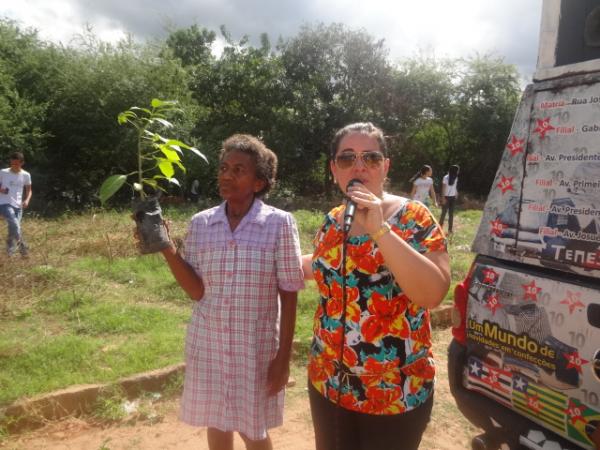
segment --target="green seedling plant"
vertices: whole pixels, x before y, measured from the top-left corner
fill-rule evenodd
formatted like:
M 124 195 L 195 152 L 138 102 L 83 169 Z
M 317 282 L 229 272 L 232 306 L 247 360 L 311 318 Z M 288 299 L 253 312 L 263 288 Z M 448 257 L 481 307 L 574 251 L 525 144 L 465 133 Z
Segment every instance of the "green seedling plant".
M 120 125 L 129 125 L 134 127 L 137 133 L 137 170 L 124 174 L 117 174 L 109 176 L 102 184 L 99 191 L 100 202 L 104 205 L 108 199 L 121 189 L 130 177 L 134 177 L 135 181 L 131 184 L 133 191 L 138 193 L 142 201 L 148 196 L 144 188 L 150 188 L 152 192 L 167 191 L 161 184 L 170 183 L 180 186 L 179 182 L 175 177 L 175 166 L 185 173 L 186 171 L 181 158 L 186 151 L 194 153 L 208 163 L 207 157 L 196 148 L 176 139 L 163 136 L 154 130 L 161 129 L 171 130 L 174 126 L 167 118 L 170 114 L 182 111 L 177 106 L 177 102 L 152 99 L 149 109 L 135 106 L 119 114 L 117 120 Z

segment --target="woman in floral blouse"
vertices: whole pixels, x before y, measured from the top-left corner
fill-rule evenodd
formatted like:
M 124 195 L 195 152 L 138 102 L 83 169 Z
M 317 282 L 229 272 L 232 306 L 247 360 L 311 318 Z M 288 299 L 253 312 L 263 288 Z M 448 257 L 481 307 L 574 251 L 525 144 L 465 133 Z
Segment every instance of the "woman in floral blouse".
M 445 236 L 428 209 L 420 203 L 384 192 L 383 187 L 390 165 L 383 132 L 370 123 L 355 123 L 340 129 L 333 139 L 330 168 L 337 184 L 358 207 L 347 238 L 345 275 L 342 269 L 343 217 L 346 205 L 340 205 L 329 212 L 316 236 L 314 254 L 302 257 L 305 279 L 315 279 L 321 296 L 314 318 L 314 333 L 308 369 L 310 399 L 317 450 L 417 449 L 431 414 L 435 369 L 431 347 L 430 310 L 441 302 L 448 290 L 450 278 Z M 359 181 L 348 187 L 350 179 Z M 342 287 L 345 278 L 345 300 Z

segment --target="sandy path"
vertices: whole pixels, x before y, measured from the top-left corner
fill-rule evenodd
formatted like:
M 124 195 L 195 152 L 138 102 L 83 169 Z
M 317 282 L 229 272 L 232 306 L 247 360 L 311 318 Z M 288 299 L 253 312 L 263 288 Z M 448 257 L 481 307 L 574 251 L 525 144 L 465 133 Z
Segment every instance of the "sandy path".
M 14 436 L 0 444 L 1 449 L 21 450 L 30 449 L 59 450 L 122 450 L 146 449 L 151 450 L 188 450 L 206 450 L 206 430 L 202 428 L 194 428 L 181 423 L 177 420 L 178 400 L 162 401 L 158 406 L 162 421 L 158 423 L 121 424 L 104 428 L 97 427 L 78 419 L 70 419 L 50 424 L 39 430 L 18 436 Z M 436 389 L 433 417 L 422 442 L 421 449 L 430 450 L 462 450 L 470 448 L 470 439 L 479 432 L 465 420 L 457 409 L 448 387 L 446 369 L 446 349 L 450 340 L 450 329 L 435 332 L 435 349 L 438 362 L 438 382 Z M 272 430 L 271 436 L 276 450 L 314 450 L 313 434 L 304 379 L 304 374 L 300 371 L 297 385 L 288 390 L 284 424 L 281 428 Z M 235 450 L 244 450 L 242 441 L 236 435 Z

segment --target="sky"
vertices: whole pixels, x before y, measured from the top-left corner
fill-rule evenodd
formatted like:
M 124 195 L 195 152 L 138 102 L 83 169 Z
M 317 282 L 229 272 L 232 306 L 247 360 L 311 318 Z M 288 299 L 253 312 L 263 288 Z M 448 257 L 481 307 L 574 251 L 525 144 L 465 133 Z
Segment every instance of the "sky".
M 266 32 L 274 44 L 279 37 L 287 38 L 296 35 L 302 25 L 342 23 L 351 29 L 362 29 L 377 39 L 384 39 L 391 61 L 424 53 L 438 57 L 464 57 L 487 54 L 503 57 L 506 63 L 516 64 L 523 80 L 530 80 L 535 70 L 537 57 L 542 0 L 362 0 L 185 0 L 0 0 L 0 16 L 17 21 L 21 26 L 37 29 L 42 39 L 68 45 L 89 26 L 100 39 L 114 43 L 128 34 L 139 40 L 166 37 L 171 30 L 197 24 L 219 33 L 219 27 L 224 24 L 235 40 L 247 35 L 256 44 L 261 33 Z

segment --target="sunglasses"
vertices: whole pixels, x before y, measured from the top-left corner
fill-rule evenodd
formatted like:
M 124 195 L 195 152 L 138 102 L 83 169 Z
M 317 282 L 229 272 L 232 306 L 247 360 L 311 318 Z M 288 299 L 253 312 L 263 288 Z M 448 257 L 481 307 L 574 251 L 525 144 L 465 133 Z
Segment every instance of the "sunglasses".
M 363 163 L 367 168 L 372 169 L 379 168 L 385 157 L 384 157 L 383 153 L 376 151 L 366 151 L 361 153 L 349 152 L 344 152 L 336 156 L 335 160 L 335 164 L 341 169 L 348 169 L 354 166 L 359 155 Z

